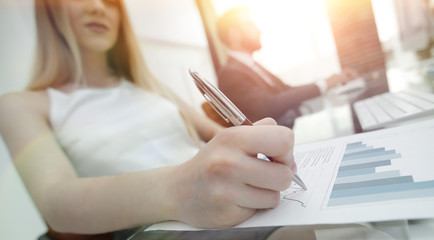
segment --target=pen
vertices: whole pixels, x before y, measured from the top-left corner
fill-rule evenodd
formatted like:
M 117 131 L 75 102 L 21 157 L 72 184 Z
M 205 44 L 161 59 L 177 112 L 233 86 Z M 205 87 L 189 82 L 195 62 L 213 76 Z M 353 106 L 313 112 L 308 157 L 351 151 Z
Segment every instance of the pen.
M 196 72 L 189 68 L 189 73 L 194 80 L 197 87 L 201 93 L 215 111 L 227 122 L 232 122 L 235 126 L 246 125 L 253 125 L 250 120 L 223 94 L 219 89 L 215 87 L 205 79 Z M 306 186 L 298 175 L 294 174 L 292 179 L 295 182 L 305 190 L 307 190 Z M 275 162 L 271 157 L 267 157 L 268 161 Z

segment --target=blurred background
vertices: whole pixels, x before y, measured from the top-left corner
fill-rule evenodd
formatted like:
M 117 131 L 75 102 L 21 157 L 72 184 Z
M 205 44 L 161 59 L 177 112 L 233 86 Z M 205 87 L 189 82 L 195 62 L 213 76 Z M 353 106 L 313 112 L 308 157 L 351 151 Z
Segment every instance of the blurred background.
M 434 24 L 433 20 L 434 0 L 306 0 L 302 1 L 288 0 L 244 0 L 125 0 L 136 33 L 140 42 L 145 59 L 153 74 L 175 90 L 183 98 L 199 110 L 201 104 L 204 100 L 195 87 L 187 72 L 188 67 L 195 69 L 212 82 L 216 82 L 216 70 L 225 61 L 225 51 L 217 40 L 214 25 L 216 18 L 231 7 L 246 6 L 251 8 L 255 20 L 262 32 L 262 49 L 255 54 L 255 59 L 289 84 L 294 85 L 309 83 L 338 72 L 343 68 L 354 67 L 367 78 L 368 87 L 367 96 L 390 90 L 397 91 L 421 79 L 434 86 L 433 48 L 434 36 Z M 35 31 L 33 9 L 33 0 L 0 0 L 0 94 L 21 90 L 25 87 L 30 75 L 35 45 Z M 40 217 L 13 166 L 3 142 L 0 139 L 0 239 L 34 239 L 46 231 L 45 225 Z

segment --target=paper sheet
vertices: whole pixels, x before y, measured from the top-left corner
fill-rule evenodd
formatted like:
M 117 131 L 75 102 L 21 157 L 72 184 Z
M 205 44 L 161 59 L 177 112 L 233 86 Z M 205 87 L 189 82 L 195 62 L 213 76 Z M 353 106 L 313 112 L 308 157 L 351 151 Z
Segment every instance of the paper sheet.
M 281 194 L 281 200 L 279 206 L 274 209 L 258 211 L 253 217 L 234 227 L 247 227 L 270 226 L 325 224 L 366 222 L 406 219 L 434 218 L 434 119 L 414 124 L 313 143 L 296 146 L 294 150 L 295 158 L 299 169 L 298 173 L 309 189 L 303 190 L 295 184 Z M 183 223 L 172 221 L 153 225 L 146 230 L 200 230 Z

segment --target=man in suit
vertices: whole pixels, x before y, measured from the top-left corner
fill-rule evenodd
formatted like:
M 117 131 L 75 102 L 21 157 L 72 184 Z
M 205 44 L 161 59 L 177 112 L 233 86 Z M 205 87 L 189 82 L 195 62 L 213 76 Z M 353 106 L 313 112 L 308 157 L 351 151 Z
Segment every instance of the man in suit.
M 326 79 L 314 83 L 301 86 L 293 87 L 284 83 L 277 77 L 255 62 L 252 57 L 253 53 L 261 48 L 260 35 L 260 31 L 251 19 L 249 10 L 242 8 L 236 8 L 225 13 L 217 20 L 217 28 L 219 37 L 229 50 L 229 57 L 227 62 L 218 72 L 218 85 L 220 89 L 250 120 L 256 121 L 265 117 L 271 117 L 275 119 L 278 124 L 292 128 L 296 117 L 301 115 L 299 107 L 303 101 L 319 96 L 331 88 L 344 83 L 356 77 L 356 73 L 352 69 L 339 74 L 335 74 Z

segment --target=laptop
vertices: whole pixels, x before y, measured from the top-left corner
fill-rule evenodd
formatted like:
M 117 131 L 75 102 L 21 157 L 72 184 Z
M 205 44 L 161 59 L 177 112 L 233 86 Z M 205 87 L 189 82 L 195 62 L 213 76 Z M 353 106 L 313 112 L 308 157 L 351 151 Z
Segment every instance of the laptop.
M 368 131 L 394 125 L 404 121 L 425 117 L 434 117 L 434 93 L 421 92 L 410 90 L 402 90 L 404 91 L 392 92 L 388 92 L 357 101 L 353 105 L 354 111 L 359 121 L 363 131 Z

